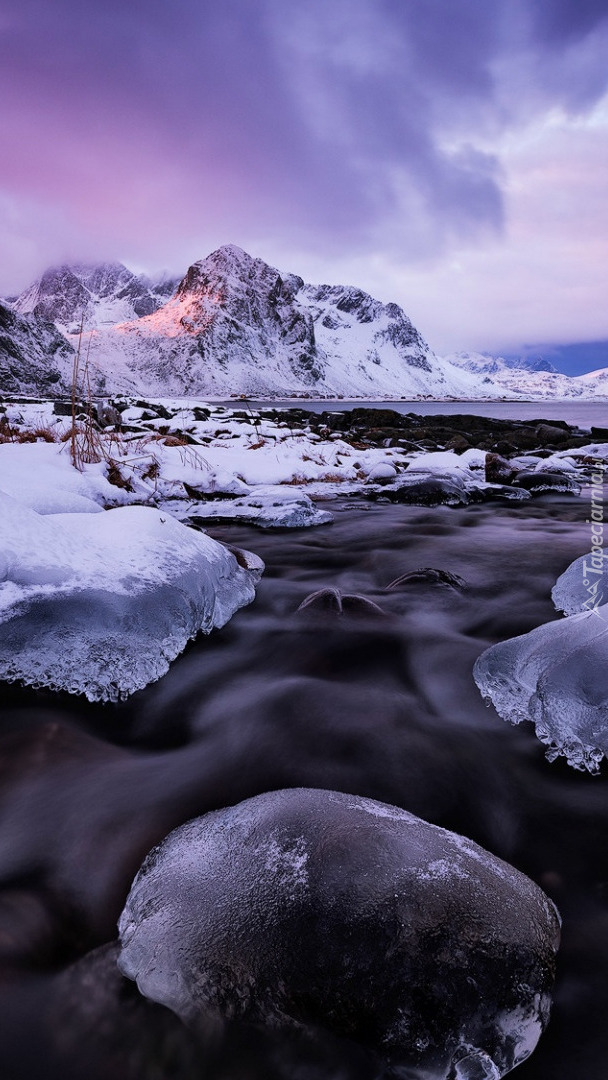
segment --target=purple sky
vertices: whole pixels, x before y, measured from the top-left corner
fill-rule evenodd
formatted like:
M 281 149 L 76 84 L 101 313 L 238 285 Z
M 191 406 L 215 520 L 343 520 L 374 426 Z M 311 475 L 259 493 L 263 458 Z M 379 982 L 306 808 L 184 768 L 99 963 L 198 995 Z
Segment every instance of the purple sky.
M 354 283 L 403 306 L 436 350 L 516 348 L 527 341 L 564 342 L 608 338 L 608 3 L 604 0 L 297 0 L 217 0 L 6 0 L 0 10 L 0 292 L 18 291 L 48 265 L 67 260 L 117 258 L 136 269 L 181 271 L 221 243 L 231 242 L 309 280 Z

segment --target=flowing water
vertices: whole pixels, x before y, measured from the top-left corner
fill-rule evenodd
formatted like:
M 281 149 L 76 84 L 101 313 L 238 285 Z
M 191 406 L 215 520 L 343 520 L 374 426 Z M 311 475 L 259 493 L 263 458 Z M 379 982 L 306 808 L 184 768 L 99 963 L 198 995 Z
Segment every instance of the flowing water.
M 260 553 L 267 566 L 255 603 L 237 614 L 223 630 L 193 643 L 162 680 L 121 705 L 93 707 L 65 697 L 4 687 L 0 872 L 0 944 L 4 957 L 0 1065 L 7 1080 L 113 1075 L 113 1043 L 130 1038 L 130 1006 L 99 1011 L 101 976 L 66 984 L 66 967 L 116 936 L 116 922 L 142 856 L 171 829 L 194 816 L 264 791 L 293 786 L 319 787 L 368 796 L 404 807 L 427 820 L 463 833 L 528 874 L 556 901 L 565 923 L 553 1018 L 535 1053 L 516 1073 L 523 1080 L 604 1080 L 608 1048 L 608 780 L 577 773 L 561 762 L 548 763 L 530 725 L 510 727 L 483 703 L 470 675 L 475 659 L 488 645 L 558 617 L 550 601 L 551 585 L 568 564 L 589 549 L 586 498 L 546 496 L 523 504 L 430 509 L 341 500 L 331 503 L 335 524 L 314 529 L 285 531 L 229 526 L 208 530 L 219 539 Z M 430 567 L 454 574 L 452 583 L 427 577 L 398 583 L 407 572 Z M 251 1064 L 246 1072 L 228 1065 L 217 1074 L 231 1080 L 272 1074 Z M 298 610 L 310 595 L 325 588 L 341 591 L 342 613 L 329 593 Z M 151 1068 L 136 1080 L 190 1073 Z M 100 1048 L 90 1036 L 101 1024 L 105 1036 Z

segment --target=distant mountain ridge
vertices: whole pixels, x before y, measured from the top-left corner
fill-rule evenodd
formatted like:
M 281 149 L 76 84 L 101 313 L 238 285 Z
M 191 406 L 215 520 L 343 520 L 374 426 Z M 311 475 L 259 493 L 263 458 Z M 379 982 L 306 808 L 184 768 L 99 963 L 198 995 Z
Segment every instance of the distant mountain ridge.
M 385 305 L 354 287 L 306 285 L 298 275 L 285 274 L 229 244 L 190 267 L 173 297 L 154 313 L 116 326 L 92 340 L 91 361 L 135 374 L 150 392 L 226 395 L 232 393 L 262 396 L 307 395 L 377 397 L 466 396 L 470 389 L 470 377 L 438 359 L 398 305 Z
M 602 370 L 577 376 L 570 376 L 556 370 L 550 362 L 542 357 L 493 357 L 483 354 L 466 352 L 448 355 L 445 360 L 478 377 L 482 384 L 491 385 L 507 399 L 528 398 L 540 400 L 561 400 L 575 398 L 603 398 L 608 396 L 608 385 Z
M 496 357 L 485 353 L 467 352 L 459 352 L 446 357 L 453 364 L 475 374 L 494 375 L 506 371 L 546 372 L 557 373 L 557 369 L 550 361 L 543 357 L 519 356 Z
M 579 383 L 541 364 L 542 371 L 517 368 L 507 361 L 472 353 L 438 358 L 397 303 L 384 304 L 354 286 L 306 284 L 298 275 L 282 272 L 233 245 L 225 245 L 189 267 L 183 278 L 157 281 L 134 273 L 118 262 L 52 268 L 13 301 L 13 354 L 4 383 L 24 393 L 64 393 L 70 383 L 73 354 L 82 324 L 92 392 L 209 397 L 310 397 L 418 400 L 422 399 L 499 400 L 508 397 L 594 397 L 594 380 Z M 597 389 L 606 392 L 603 379 Z

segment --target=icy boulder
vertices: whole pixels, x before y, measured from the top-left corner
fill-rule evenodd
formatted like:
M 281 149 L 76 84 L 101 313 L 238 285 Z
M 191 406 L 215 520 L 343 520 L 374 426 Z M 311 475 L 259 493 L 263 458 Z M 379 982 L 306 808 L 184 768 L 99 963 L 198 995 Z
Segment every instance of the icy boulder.
M 200 525 L 210 521 L 239 521 L 265 528 L 297 528 L 332 523 L 333 515 L 326 511 L 318 509 L 307 495 L 296 489 L 285 488 L 278 485 L 259 485 L 254 492 L 242 496 L 231 501 L 223 500 L 207 501 L 195 504 L 188 512 L 187 518 Z
M 533 495 L 539 495 L 547 492 L 566 493 L 580 495 L 582 486 L 572 477 L 565 472 L 554 472 L 542 470 L 530 472 L 522 471 L 515 477 L 514 485 L 528 491 Z
M 115 700 L 127 696 L 163 675 L 191 637 L 226 623 L 235 611 L 252 600 L 263 565 L 257 557 L 244 554 L 240 561 L 226 547 L 157 510 L 141 506 L 123 507 L 100 513 L 38 514 L 0 491 L 0 679 L 85 694 L 89 700 Z
M 326 791 L 295 789 L 269 793 L 192 821 L 174 831 L 148 855 L 134 882 L 119 924 L 122 949 L 118 965 L 149 999 L 163 1003 L 200 1031 L 212 1031 L 225 1019 L 273 1028 L 321 1029 L 362 1044 L 414 1080 L 497 1080 L 531 1053 L 547 1022 L 560 923 L 553 904 L 528 878 L 468 840 L 427 823 L 405 811 L 369 799 Z
M 608 604 L 608 552 L 596 550 L 575 560 L 558 579 L 551 594 L 556 609 L 567 615 L 588 611 Z
M 477 660 L 473 674 L 482 695 L 492 703 L 501 717 L 515 724 L 525 720 L 534 721 L 538 738 L 549 747 L 547 756 L 550 761 L 563 754 L 574 768 L 596 772 L 603 757 L 608 755 L 608 604 L 596 609 L 543 625 L 527 634 L 499 643 L 486 650 Z M 574 603 L 574 594 L 569 592 L 568 603 Z
M 432 507 L 443 505 L 456 507 L 467 505 L 470 500 L 467 488 L 462 478 L 455 472 L 451 475 L 430 475 L 426 478 L 421 474 L 408 469 L 403 479 L 395 485 L 383 488 L 383 494 L 395 502 Z

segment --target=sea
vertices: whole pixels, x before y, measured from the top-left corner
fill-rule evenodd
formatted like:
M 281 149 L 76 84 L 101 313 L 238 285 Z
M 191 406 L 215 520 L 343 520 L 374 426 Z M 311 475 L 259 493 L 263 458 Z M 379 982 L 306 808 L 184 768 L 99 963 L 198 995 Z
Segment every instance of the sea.
M 465 414 L 503 419 L 530 420 L 538 419 L 553 420 L 562 420 L 574 426 L 588 430 L 592 427 L 608 427 L 608 402 L 591 402 L 572 399 L 561 401 L 544 401 L 540 402 L 518 401 L 483 402 L 475 401 L 392 401 L 306 400 L 283 399 L 261 400 L 248 399 L 246 405 L 252 408 L 300 408 L 312 412 L 339 411 L 362 407 L 367 408 L 392 409 L 402 414 L 412 413 L 423 416 Z M 238 407 L 238 403 L 233 399 L 221 403 L 231 407 Z

